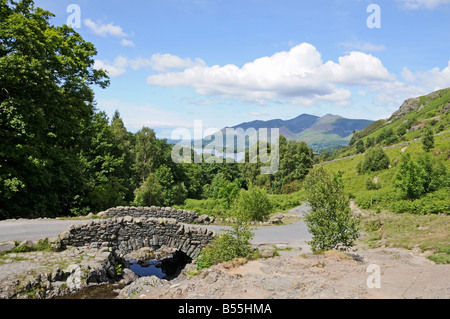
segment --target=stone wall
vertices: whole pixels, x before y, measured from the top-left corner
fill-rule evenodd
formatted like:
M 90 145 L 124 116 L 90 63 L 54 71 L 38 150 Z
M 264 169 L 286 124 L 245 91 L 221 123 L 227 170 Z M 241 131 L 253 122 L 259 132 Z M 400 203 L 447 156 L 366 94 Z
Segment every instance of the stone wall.
M 175 219 L 179 222 L 186 223 L 191 223 L 200 216 L 195 212 L 179 209 L 178 210 L 170 207 L 157 207 L 153 206 L 149 207 L 128 207 L 118 206 L 120 207 L 111 208 L 105 211 L 98 214 L 99 217 L 122 217 L 129 216 L 133 217 L 160 218 L 166 218 Z
M 63 247 L 73 246 L 77 247 L 86 246 L 90 248 L 102 248 L 106 247 L 114 249 L 118 254 L 125 255 L 142 247 L 160 246 L 164 245 L 175 248 L 185 253 L 194 260 L 199 254 L 201 249 L 209 243 L 215 236 L 215 232 L 196 226 L 181 224 L 174 219 L 161 219 L 141 217 L 137 218 L 129 216 L 124 217 L 115 217 L 111 219 L 97 220 L 93 220 L 80 225 L 73 225 L 65 232 L 60 235 L 61 241 Z

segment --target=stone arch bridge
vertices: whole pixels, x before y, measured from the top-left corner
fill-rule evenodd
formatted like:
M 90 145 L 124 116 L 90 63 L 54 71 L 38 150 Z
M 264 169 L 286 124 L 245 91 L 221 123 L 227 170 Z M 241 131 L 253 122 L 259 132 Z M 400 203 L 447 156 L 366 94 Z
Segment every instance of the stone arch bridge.
M 66 231 L 60 235 L 61 243 L 63 247 L 73 246 L 78 247 L 83 246 L 87 246 L 91 248 L 101 248 L 106 247 L 111 248 L 121 255 L 125 255 L 131 252 L 144 247 L 161 246 L 165 245 L 183 252 L 192 259 L 198 257 L 200 250 L 213 240 L 216 236 L 215 232 L 198 226 L 184 224 L 173 218 L 155 218 L 155 212 L 160 213 L 162 211 L 173 214 L 173 210 L 164 208 L 146 208 L 148 210 L 135 208 L 131 209 L 121 207 L 115 210 L 117 217 L 113 217 L 108 219 L 95 219 L 80 225 L 73 225 Z M 124 212 L 130 212 L 132 216 L 122 216 Z M 186 217 L 183 211 L 178 210 L 182 217 Z M 109 209 L 108 216 L 114 215 Z M 188 219 L 195 217 L 191 215 Z M 187 219 L 180 218 L 182 221 Z

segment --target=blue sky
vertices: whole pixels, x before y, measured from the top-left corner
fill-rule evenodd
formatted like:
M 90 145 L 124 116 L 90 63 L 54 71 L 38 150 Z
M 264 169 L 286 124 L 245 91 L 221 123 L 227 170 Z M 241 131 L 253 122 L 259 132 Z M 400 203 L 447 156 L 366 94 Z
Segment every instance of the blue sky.
M 54 13 L 53 23 L 57 25 L 66 24 L 73 11 L 67 12 L 68 5 L 75 4 L 80 8 L 80 27 L 75 30 L 97 47 L 96 67 L 110 71 L 111 85 L 106 89 L 94 88 L 98 109 L 103 110 L 110 116 L 118 109 L 128 129 L 135 132 L 145 126 L 155 129 L 159 137 L 169 138 L 173 129 L 182 127 L 193 128 L 195 120 L 202 120 L 204 127 L 226 127 L 253 120 L 289 119 L 305 113 L 321 116 L 329 113 L 351 118 L 379 119 L 389 117 L 405 99 L 450 86 L 450 0 L 394 0 L 390 1 L 364 0 L 275 1 L 261 0 L 161 0 L 157 1 L 89 0 L 36 0 L 35 4 Z M 369 28 L 367 21 L 375 11 L 366 11 L 371 3 L 379 7 L 380 28 Z

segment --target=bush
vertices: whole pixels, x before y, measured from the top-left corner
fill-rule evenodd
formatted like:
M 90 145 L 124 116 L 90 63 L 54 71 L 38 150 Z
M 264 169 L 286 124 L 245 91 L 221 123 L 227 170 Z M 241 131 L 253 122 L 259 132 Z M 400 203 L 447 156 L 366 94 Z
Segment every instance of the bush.
M 196 262 L 198 270 L 211 267 L 213 265 L 222 262 L 230 261 L 236 258 L 241 257 L 247 258 L 251 256 L 251 241 L 254 235 L 250 230 L 248 225 L 241 221 L 233 225 L 232 229 L 222 234 L 211 243 L 206 246 L 201 252 L 199 257 L 197 258 Z
M 419 198 L 423 195 L 434 191 L 444 186 L 448 186 L 449 182 L 449 176 L 444 165 L 442 163 L 432 159 L 429 154 L 425 154 L 419 158 L 417 162 L 411 159 L 411 155 L 407 152 L 402 158 L 399 171 L 396 176 L 396 178 L 399 182 L 395 185 L 402 193 L 405 199 L 415 199 Z
M 368 172 L 375 171 L 383 170 L 388 168 L 390 163 L 390 159 L 389 158 L 380 146 L 375 146 L 367 151 L 363 162 L 360 162 L 357 167 L 358 174 L 363 174 Z
M 434 147 L 434 134 L 433 130 L 429 127 L 428 126 L 425 130 L 424 135 L 422 139 L 422 146 L 424 151 L 426 152 L 430 152 Z
M 381 188 L 381 183 L 377 182 L 376 182 L 371 178 L 369 177 L 366 181 L 366 189 L 369 190 L 377 190 Z
M 345 193 L 342 178 L 339 174 L 333 176 L 326 172 L 324 168 L 320 167 L 309 174 L 305 181 L 306 197 L 311 207 L 311 211 L 305 215 L 305 220 L 310 232 L 313 236 L 313 240 L 309 242 L 313 251 L 337 249 L 344 250 L 353 246 L 354 242 L 358 236 L 358 220 L 353 217 L 349 205 L 349 197 Z
M 235 212 L 236 216 L 244 221 L 261 221 L 268 216 L 273 213 L 273 206 L 268 195 L 267 195 L 266 191 L 255 186 L 251 185 L 248 190 L 242 189 L 235 203 Z

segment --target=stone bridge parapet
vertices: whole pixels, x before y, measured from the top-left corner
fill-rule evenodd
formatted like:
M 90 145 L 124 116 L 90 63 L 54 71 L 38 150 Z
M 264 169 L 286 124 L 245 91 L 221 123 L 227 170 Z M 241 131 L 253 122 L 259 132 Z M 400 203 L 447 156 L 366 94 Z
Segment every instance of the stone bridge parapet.
M 154 206 L 148 207 L 131 207 L 117 206 L 119 207 L 111 208 L 98 214 L 97 217 L 123 217 L 128 216 L 140 218 L 140 217 L 153 218 L 168 218 L 175 219 L 179 222 L 186 223 L 191 223 L 200 216 L 195 212 L 179 209 L 178 210 L 170 207 L 158 207 Z
M 126 216 L 124 217 L 116 217 L 109 219 L 102 219 L 92 220 L 83 224 L 70 226 L 69 229 L 60 235 L 61 243 L 63 248 L 70 246 L 80 247 L 85 246 L 92 248 L 101 248 L 106 247 L 114 249 L 119 254 L 124 255 L 144 247 L 161 246 L 165 245 L 181 251 L 194 260 L 199 254 L 201 249 L 213 240 L 216 235 L 215 232 L 198 226 L 188 225 L 179 223 L 175 219 L 136 217 Z

